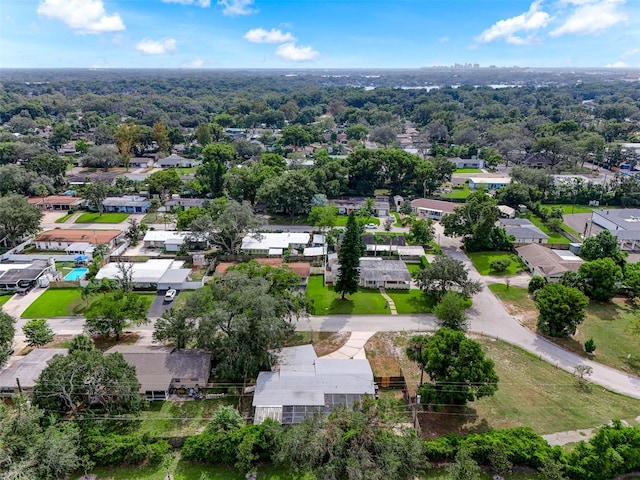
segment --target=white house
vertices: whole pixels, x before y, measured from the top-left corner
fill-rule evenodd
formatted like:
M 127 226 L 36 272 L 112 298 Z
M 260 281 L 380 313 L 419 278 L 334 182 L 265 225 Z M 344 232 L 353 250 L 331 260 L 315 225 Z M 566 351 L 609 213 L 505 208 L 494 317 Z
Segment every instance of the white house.
M 591 222 L 609 231 L 617 238 L 621 249 L 628 250 L 636 250 L 636 246 L 640 246 L 640 209 L 621 209 L 607 210 L 602 209 L 592 211 Z
M 281 233 L 268 233 L 250 234 L 245 236 L 242 241 L 241 249 L 242 253 L 252 255 L 267 255 L 278 256 L 283 255 L 285 249 L 298 250 L 302 250 L 309 244 L 311 237 L 309 233 L 287 232 Z
M 469 177 L 469 189 L 472 190 L 480 189 L 493 190 L 497 190 L 507 185 L 511 182 L 511 177 Z
M 421 198 L 410 201 L 412 210 L 418 218 L 429 218 L 435 220 L 440 220 L 444 214 L 453 213 L 454 209 L 458 204 L 451 202 Z
M 148 230 L 143 239 L 144 248 L 156 248 L 163 249 L 169 252 L 176 252 L 180 250 L 180 248 L 185 242 L 190 232 L 182 231 Z
M 96 280 L 109 279 L 118 280 L 122 278 L 122 268 L 130 271 L 131 279 L 135 286 L 140 287 L 149 287 L 153 285 L 157 285 L 157 290 L 178 289 L 196 289 L 202 286 L 202 282 L 190 282 L 188 278 L 192 269 L 183 268 L 184 262 L 170 259 L 152 259 L 145 262 L 126 262 L 122 264 L 111 262 L 100 269 L 96 275 Z
M 470 159 L 463 159 L 459 157 L 448 158 L 449 161 L 453 163 L 456 167 L 456 169 L 471 168 L 479 169 L 483 169 L 485 165 L 484 160 L 480 159 L 473 155 Z

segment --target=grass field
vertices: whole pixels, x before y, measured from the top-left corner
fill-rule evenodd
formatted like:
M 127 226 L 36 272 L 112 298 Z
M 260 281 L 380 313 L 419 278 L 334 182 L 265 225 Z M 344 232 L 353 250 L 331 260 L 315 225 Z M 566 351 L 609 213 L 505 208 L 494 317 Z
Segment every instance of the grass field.
M 81 215 L 76 219 L 74 223 L 120 223 L 126 220 L 130 215 L 126 213 L 105 213 L 101 216 L 97 213 L 85 213 Z
M 454 171 L 454 173 L 483 173 L 481 169 L 475 168 L 459 168 Z
M 56 220 L 55 219 L 55 223 L 64 223 L 68 221 L 75 213 L 75 212 L 64 215 Z
M 543 204 L 542 207 L 551 208 L 549 209 L 558 208 L 562 209 L 564 215 L 571 214 L 590 213 L 594 210 L 599 209 L 604 207 L 594 207 L 583 205 L 561 204 Z
M 0 295 L 0 306 L 4 305 L 4 304 L 12 298 L 14 294 L 12 293 L 10 294 L 6 294 Z
M 513 275 L 521 271 L 522 264 L 516 255 L 508 252 L 490 251 L 486 251 L 482 252 L 468 252 L 467 255 L 470 259 L 475 267 L 481 275 L 489 275 L 504 276 Z M 490 264 L 494 261 L 504 259 L 504 257 L 512 261 L 504 272 L 496 272 L 490 269 Z
M 33 302 L 20 317 L 25 318 L 48 318 L 72 316 L 81 314 L 87 307 L 87 301 L 81 297 L 81 289 L 77 288 L 64 288 L 60 289 L 48 289 Z M 150 306 L 155 296 L 155 292 L 141 293 L 147 304 L 147 308 Z M 96 299 L 100 297 L 94 297 L 90 299 L 89 306 Z
M 377 290 L 361 290 L 352 295 L 348 295 L 346 300 L 342 300 L 332 287 L 323 287 L 323 276 L 310 276 L 307 286 L 307 295 L 312 301 L 312 314 L 316 315 L 333 314 L 380 314 L 389 313 L 389 310 L 384 299 Z
M 152 212 L 147 214 L 142 218 L 142 223 L 164 224 L 166 223 L 169 224 L 176 222 L 176 215 L 169 213 Z
M 463 188 L 455 188 L 450 192 L 441 194 L 440 196 L 445 199 L 449 198 L 450 200 L 455 198 L 460 199 L 466 198 L 470 195 L 471 191 L 469 189 L 468 184 L 464 184 Z
M 177 401 L 153 402 L 148 404 L 147 409 L 142 412 L 140 418 L 142 422 L 138 431 L 142 433 L 147 433 L 153 436 L 171 437 L 176 436 L 188 436 L 200 433 L 215 411 L 223 405 L 237 405 L 237 396 L 229 396 L 218 399 L 195 401 Z
M 431 313 L 436 303 L 433 298 L 425 296 L 422 290 L 412 289 L 414 290 L 387 290 L 386 292 L 393 300 L 398 314 Z
M 528 299 L 528 291 L 526 288 L 522 288 L 509 286 L 508 288 L 506 284 L 492 284 L 487 287 L 499 298 L 504 301 L 524 301 Z
M 540 218 L 534 215 L 530 215 L 528 219 L 536 226 L 541 229 L 544 233 L 548 235 L 549 237 L 548 243 L 572 243 L 569 239 L 560 233 L 551 231 L 543 222 Z
M 400 213 L 398 212 L 390 212 L 393 217 L 395 218 L 395 223 L 392 225 L 396 227 L 401 227 L 403 226 L 400 218 Z

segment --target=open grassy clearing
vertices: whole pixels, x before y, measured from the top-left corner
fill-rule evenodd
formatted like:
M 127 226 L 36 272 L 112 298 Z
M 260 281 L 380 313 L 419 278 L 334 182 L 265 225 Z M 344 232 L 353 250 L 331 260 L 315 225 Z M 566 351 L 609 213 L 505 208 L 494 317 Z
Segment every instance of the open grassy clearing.
M 611 208 L 609 207 L 595 207 L 584 205 L 560 204 L 544 204 L 541 206 L 552 209 L 554 208 L 558 208 L 562 209 L 564 215 L 570 214 L 589 213 L 595 210 L 603 208 Z
M 312 306 L 311 313 L 315 315 L 334 314 L 379 314 L 388 313 L 389 310 L 385 300 L 377 290 L 360 290 L 353 294 L 346 296 L 345 300 L 340 299 L 340 294 L 336 293 L 334 287 L 327 287 L 323 286 L 323 276 L 310 276 L 307 286 L 307 295 L 312 301 Z
M 469 189 L 468 184 L 464 183 L 463 188 L 453 188 L 451 192 L 447 193 L 442 193 L 440 196 L 444 199 L 465 199 L 469 196 L 471 192 Z
M 547 337 L 547 339 L 577 354 L 615 368 L 623 370 L 636 375 L 640 375 L 640 337 L 629 334 L 628 329 L 632 318 L 633 308 L 625 297 L 616 297 L 610 302 L 591 302 L 587 308 L 587 317 L 583 323 L 579 325 L 575 335 L 570 338 L 557 338 Z M 526 289 L 522 288 L 511 287 L 507 290 L 505 284 L 495 284 L 488 287 L 503 301 L 509 313 L 530 329 L 536 332 L 538 312 Z M 594 356 L 588 356 L 584 349 L 584 343 L 592 337 L 596 345 L 596 351 Z
M 188 436 L 201 433 L 215 411 L 224 405 L 237 406 L 237 396 L 234 395 L 220 398 L 194 401 L 178 401 L 150 402 L 140 416 L 141 423 L 138 432 L 161 437 Z
M 76 219 L 74 223 L 120 223 L 126 220 L 130 215 L 126 213 L 104 213 L 100 216 L 98 212 L 94 213 L 85 213 L 81 215 Z
M 486 275 L 507 276 L 516 274 L 520 272 L 523 266 L 521 261 L 516 255 L 509 252 L 491 251 L 485 251 L 483 252 L 468 252 L 467 255 L 470 259 L 475 267 L 481 275 Z M 490 269 L 491 262 L 502 259 L 509 259 L 511 262 L 504 272 L 496 272 Z
M 532 223 L 549 236 L 548 243 L 561 243 L 559 244 L 568 243 L 572 243 L 569 239 L 560 233 L 550 230 L 543 222 L 540 218 L 534 215 L 530 215 L 528 218 Z
M 481 169 L 477 168 L 459 168 L 455 170 L 454 173 L 483 173 Z
M 56 289 L 50 288 L 37 298 L 25 311 L 21 316 L 23 318 L 44 318 L 63 317 L 79 315 L 92 303 L 100 298 L 99 294 L 83 300 L 80 288 L 66 288 Z M 147 303 L 147 308 L 150 306 L 155 296 L 155 292 L 144 292 L 136 295 L 142 295 Z
M 431 313 L 436 303 L 434 299 L 425 295 L 422 290 L 416 289 L 410 290 L 386 290 L 387 295 L 391 297 L 395 304 L 398 314 Z
M 150 212 L 145 215 L 142 220 L 142 223 L 153 224 L 170 224 L 176 222 L 176 214 L 157 212 Z
M 449 407 L 436 412 L 424 412 L 419 419 L 427 437 L 433 437 L 448 433 L 467 433 L 485 431 L 490 428 L 510 428 L 518 426 L 528 426 L 540 434 L 591 427 L 603 424 L 612 419 L 625 419 L 633 423 L 640 410 L 640 401 L 613 393 L 594 385 L 587 391 L 577 390 L 574 376 L 555 367 L 527 352 L 504 342 L 485 338 L 478 338 L 488 357 L 494 360 L 499 378 L 498 390 L 493 397 L 483 398 L 471 403 L 466 407 Z M 410 381 L 418 382 L 415 373 Z

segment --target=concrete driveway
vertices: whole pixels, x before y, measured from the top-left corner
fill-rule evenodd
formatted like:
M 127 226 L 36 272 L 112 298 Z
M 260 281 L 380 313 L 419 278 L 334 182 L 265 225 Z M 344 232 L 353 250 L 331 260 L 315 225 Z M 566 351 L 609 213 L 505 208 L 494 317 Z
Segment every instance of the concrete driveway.
M 165 295 L 166 291 L 158 291 L 156 296 L 153 301 L 149 309 L 148 313 L 148 317 L 152 318 L 156 318 L 161 317 L 163 313 L 171 307 L 172 307 L 175 302 L 175 298 L 177 298 L 180 292 L 179 290 L 176 296 L 173 301 L 165 301 Z

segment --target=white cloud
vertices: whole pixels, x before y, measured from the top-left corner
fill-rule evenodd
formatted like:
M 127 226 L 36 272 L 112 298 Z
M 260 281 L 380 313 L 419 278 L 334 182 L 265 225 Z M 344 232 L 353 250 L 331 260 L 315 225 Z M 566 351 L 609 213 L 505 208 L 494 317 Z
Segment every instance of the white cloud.
M 71 28 L 78 33 L 83 34 L 97 34 L 124 30 L 125 26 L 119 14 L 107 14 L 102 0 L 44 0 L 37 6 L 37 14 L 60 20 L 67 24 Z
M 198 58 L 193 60 L 185 62 L 181 65 L 184 68 L 200 68 L 204 66 L 204 61 Z
M 534 43 L 531 36 L 523 38 L 514 34 L 523 31 L 534 31 L 546 27 L 551 19 L 549 14 L 541 10 L 541 0 L 536 0 L 531 5 L 528 11 L 520 15 L 499 21 L 481 33 L 476 39 L 477 42 L 488 43 L 503 38 L 508 43 L 519 45 Z
M 262 28 L 256 28 L 246 32 L 243 38 L 252 43 L 279 43 L 292 42 L 296 40 L 292 34 L 288 32 L 283 32 L 278 29 L 272 29 L 268 31 Z
M 170 52 L 176 49 L 176 40 L 172 38 L 157 40 L 143 39 L 136 45 L 136 49 L 146 54 L 152 55 L 156 55 L 163 54 Z
M 222 13 L 226 16 L 234 16 L 249 15 L 257 12 L 258 10 L 251 7 L 255 0 L 218 0 L 217 4 L 224 7 Z
M 623 52 L 620 56 L 621 58 L 625 58 L 634 56 L 640 53 L 640 48 L 633 48 Z
M 617 61 L 617 62 L 610 64 L 606 65 L 607 68 L 625 68 L 629 65 L 622 61 Z
M 176 3 L 184 5 L 196 5 L 205 8 L 210 6 L 211 4 L 210 0 L 162 0 L 162 2 L 167 3 Z
M 616 24 L 626 21 L 627 17 L 625 13 L 619 10 L 619 7 L 624 4 L 625 0 L 565 0 L 563 1 L 576 7 L 573 11 L 562 25 L 550 32 L 550 36 L 559 36 L 565 34 L 584 34 L 597 33 L 605 30 Z
M 281 44 L 276 50 L 276 54 L 286 61 L 297 62 L 308 61 L 312 60 L 318 56 L 319 52 L 314 50 L 311 46 L 304 46 L 298 47 L 292 42 Z

